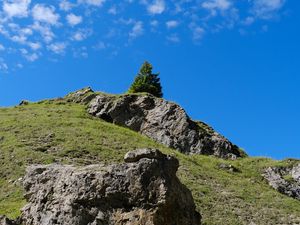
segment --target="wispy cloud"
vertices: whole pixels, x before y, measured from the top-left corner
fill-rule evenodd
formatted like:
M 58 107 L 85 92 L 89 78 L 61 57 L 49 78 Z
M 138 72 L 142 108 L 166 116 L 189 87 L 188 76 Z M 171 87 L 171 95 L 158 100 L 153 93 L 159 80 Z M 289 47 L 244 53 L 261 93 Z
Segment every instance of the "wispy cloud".
M 96 6 L 102 6 L 103 4 L 106 0 L 78 0 L 78 3 L 91 5 Z
M 47 46 L 47 48 L 53 52 L 53 53 L 58 54 L 63 54 L 65 51 L 66 47 L 66 43 L 60 42 L 55 42 L 57 43 L 53 43 Z
M 255 16 L 261 18 L 265 19 L 269 19 L 273 17 L 284 5 L 286 1 L 287 0 L 254 0 L 254 5 L 252 10 Z
M 177 20 L 170 20 L 166 22 L 166 25 L 168 29 L 172 29 L 178 27 L 179 23 Z
M 61 2 L 59 4 L 59 8 L 64 11 L 69 11 L 74 7 L 76 6 L 70 2 L 66 0 L 61 0 Z
M 138 21 L 136 22 L 135 22 L 130 33 L 129 32 L 129 37 L 133 39 L 138 37 L 139 36 L 143 35 L 144 32 L 143 23 L 144 22 Z
M 207 0 L 202 3 L 202 7 L 210 11 L 212 15 L 216 15 L 218 11 L 225 11 L 231 8 L 232 7 L 232 3 L 231 0 Z
M 166 7 L 165 1 L 163 0 L 154 0 L 154 1 L 148 4 L 147 9 L 150 14 L 160 14 L 164 12 Z
M 66 18 L 68 23 L 70 24 L 68 25 L 75 26 L 81 23 L 82 21 L 82 17 L 80 16 L 74 15 L 76 14 L 70 13 L 72 14 L 68 14 Z
M 123 48 L 134 45 L 136 40 L 149 37 L 160 38 L 162 42 L 184 44 L 183 39 L 199 43 L 210 33 L 219 32 L 226 29 L 235 30 L 239 32 L 254 28 L 257 21 L 263 21 L 267 23 L 273 18 L 279 18 L 287 0 L 180 0 L 176 1 L 156 0 L 130 0 L 118 1 L 96 0 L 65 0 L 49 1 L 41 0 L 37 1 L 27 0 L 1 0 L 0 5 L 0 50 L 2 57 L 0 61 L 0 71 L 9 71 L 12 67 L 21 69 L 26 62 L 34 62 L 42 58 L 52 58 L 56 56 L 62 56 L 69 51 L 76 57 L 84 58 L 88 57 L 90 51 L 111 51 L 111 55 L 115 55 Z M 267 24 L 262 24 L 259 29 L 267 33 Z

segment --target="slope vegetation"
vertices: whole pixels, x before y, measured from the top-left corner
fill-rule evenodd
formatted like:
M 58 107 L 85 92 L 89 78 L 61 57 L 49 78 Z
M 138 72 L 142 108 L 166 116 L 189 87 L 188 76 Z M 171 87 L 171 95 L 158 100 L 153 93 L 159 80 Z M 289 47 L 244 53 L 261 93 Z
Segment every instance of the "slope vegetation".
M 15 219 L 19 214 L 19 210 L 25 203 L 20 177 L 24 176 L 26 165 L 38 163 L 48 164 L 53 162 L 66 164 L 85 165 L 101 162 L 107 164 L 121 161 L 125 153 L 130 150 L 147 147 L 158 148 L 165 153 L 174 155 L 181 161 L 178 175 L 183 183 L 192 191 L 197 207 L 203 217 L 204 224 L 222 224 L 226 225 L 241 224 L 300 224 L 300 201 L 287 197 L 273 190 L 261 176 L 263 169 L 270 166 L 290 166 L 296 163 L 296 160 L 275 161 L 263 158 L 243 158 L 233 161 L 224 160 L 210 156 L 196 155 L 188 156 L 161 145 L 129 129 L 114 125 L 88 115 L 84 105 L 66 102 L 63 98 L 60 100 L 50 100 L 9 108 L 0 108 L 0 213 Z

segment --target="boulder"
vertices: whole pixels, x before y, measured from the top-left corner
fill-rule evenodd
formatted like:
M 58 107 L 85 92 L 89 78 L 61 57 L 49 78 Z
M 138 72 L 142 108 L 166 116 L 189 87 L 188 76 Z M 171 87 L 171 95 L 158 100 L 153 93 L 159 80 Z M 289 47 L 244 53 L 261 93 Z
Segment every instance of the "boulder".
M 214 155 L 218 157 L 234 159 L 243 155 L 237 146 L 233 144 L 227 139 L 202 122 L 198 122 L 191 120 L 183 108 L 176 104 L 165 100 L 161 98 L 157 98 L 149 94 L 129 94 L 117 96 L 99 94 L 91 101 L 88 108 L 88 112 L 95 116 L 118 125 L 124 126 L 141 133 L 158 142 L 187 154 L 199 154 Z
M 24 185 L 28 203 L 22 210 L 22 215 L 20 219 L 23 225 L 84 225 L 200 225 L 200 215 L 195 209 L 195 205 L 191 193 L 179 180 L 176 175 L 179 164 L 177 159 L 163 154 L 157 150 L 149 149 L 143 149 L 127 153 L 125 159 L 128 163 L 109 165 L 110 166 L 98 165 L 93 165 L 82 167 L 78 167 L 67 165 L 36 165 L 28 167 L 26 176 L 24 178 Z
M 263 177 L 268 181 L 269 185 L 279 192 L 295 199 L 300 200 L 300 164 L 299 164 L 292 167 L 270 167 L 265 170 L 263 174 Z

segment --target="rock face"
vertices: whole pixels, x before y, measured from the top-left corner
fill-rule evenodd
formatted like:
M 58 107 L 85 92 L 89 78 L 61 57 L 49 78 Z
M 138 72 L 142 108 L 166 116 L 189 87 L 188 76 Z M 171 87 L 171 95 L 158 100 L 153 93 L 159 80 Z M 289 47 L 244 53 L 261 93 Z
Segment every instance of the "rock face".
M 65 99 L 69 102 L 71 102 L 85 104 L 89 103 L 97 94 L 89 87 L 88 87 L 69 94 L 63 99 Z
M 273 187 L 276 190 L 283 194 L 287 195 L 296 199 L 300 200 L 300 164 L 298 164 L 298 165 L 291 168 L 277 167 L 270 167 L 266 169 L 263 175 L 265 179 L 269 182 L 269 185 Z
M 195 210 L 195 205 L 190 191 L 180 182 L 176 176 L 176 172 L 179 164 L 177 159 L 163 154 L 157 150 L 145 149 L 129 152 L 125 157 L 126 163 L 107 166 L 99 165 L 93 165 L 79 168 L 72 166 L 54 165 L 38 165 L 32 166 L 27 169 L 27 174 L 24 178 L 24 185 L 26 192 L 26 197 L 29 203 L 22 210 L 22 215 L 20 219 L 23 225 L 84 225 L 200 225 L 200 215 Z
M 114 96 L 99 94 L 91 101 L 88 108 L 88 112 L 95 116 L 116 124 L 127 127 L 149 137 L 158 142 L 170 147 L 177 149 L 182 152 L 190 154 L 200 154 L 213 155 L 224 158 L 232 158 L 241 157 L 242 153 L 236 145 L 234 145 L 227 139 L 216 132 L 204 123 L 192 121 L 183 109 L 176 104 L 150 95 L 130 95 Z

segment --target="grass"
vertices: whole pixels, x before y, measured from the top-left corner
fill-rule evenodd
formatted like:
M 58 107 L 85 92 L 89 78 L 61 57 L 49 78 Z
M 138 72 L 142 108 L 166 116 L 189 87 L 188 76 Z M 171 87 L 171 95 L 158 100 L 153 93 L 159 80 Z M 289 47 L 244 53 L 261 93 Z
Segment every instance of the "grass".
M 0 214 L 4 214 L 12 218 L 18 217 L 20 208 L 25 204 L 22 188 L 18 179 L 24 175 L 26 166 L 35 163 L 50 163 L 57 162 L 70 164 L 83 165 L 94 163 L 104 163 L 121 162 L 124 154 L 129 150 L 146 147 L 158 148 L 168 154 L 173 154 L 179 159 L 181 164 L 178 175 L 183 183 L 192 191 L 197 207 L 203 218 L 203 223 L 207 225 L 218 224 L 226 225 L 245 224 L 251 223 L 264 225 L 287 224 L 300 224 L 300 202 L 279 193 L 272 189 L 260 175 L 263 169 L 269 166 L 289 166 L 297 162 L 293 160 L 279 161 L 262 158 L 245 158 L 234 161 L 227 161 L 213 157 L 198 155 L 188 156 L 163 146 L 137 133 L 125 128 L 114 125 L 92 117 L 87 114 L 83 105 L 56 100 L 58 101 L 43 101 L 39 103 L 31 103 L 27 105 L 9 108 L 0 108 Z M 228 171 L 220 168 L 219 164 L 226 164 L 234 166 L 238 172 Z

